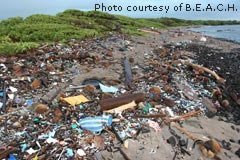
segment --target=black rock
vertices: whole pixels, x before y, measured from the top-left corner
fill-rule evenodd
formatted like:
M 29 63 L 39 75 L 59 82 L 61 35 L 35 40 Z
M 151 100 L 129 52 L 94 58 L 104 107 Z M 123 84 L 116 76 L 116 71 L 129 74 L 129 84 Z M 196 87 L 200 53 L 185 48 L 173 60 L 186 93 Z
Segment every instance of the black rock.
M 221 144 L 222 142 L 222 146 L 224 149 L 231 150 L 231 146 L 230 148 L 231 144 L 231 143 L 224 140 L 222 140 Z
M 171 137 L 167 139 L 167 143 L 171 144 L 173 148 L 175 145 L 176 147 L 176 140 L 174 136 L 171 136 Z
M 238 127 L 236 130 L 239 134 L 240 130 Z
M 240 159 L 240 147 L 235 153 Z
M 188 139 L 186 140 L 179 140 L 179 145 L 183 147 L 186 147 L 187 149 L 188 143 Z
M 235 143 L 235 140 L 233 139 L 228 140 L 233 143 Z

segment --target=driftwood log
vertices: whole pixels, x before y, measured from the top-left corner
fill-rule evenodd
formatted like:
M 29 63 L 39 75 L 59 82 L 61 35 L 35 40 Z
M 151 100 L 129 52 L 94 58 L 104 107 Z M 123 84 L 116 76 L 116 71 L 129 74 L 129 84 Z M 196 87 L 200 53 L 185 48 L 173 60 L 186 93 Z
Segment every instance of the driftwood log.
M 171 126 L 176 128 L 177 129 L 182 133 L 186 135 L 187 137 L 195 142 L 199 141 L 202 143 L 198 143 L 199 148 L 202 153 L 205 157 L 212 158 L 217 158 L 215 159 L 220 158 L 216 155 L 220 152 L 221 152 L 221 147 L 219 143 L 214 139 L 209 139 L 207 140 L 201 137 L 198 137 L 192 134 L 184 128 L 179 126 L 179 125 L 174 122 L 171 122 L 170 124 Z
M 193 135 L 188 131 L 184 128 L 179 126 L 177 123 L 173 122 L 171 122 L 170 125 L 172 127 L 174 127 L 184 134 L 190 139 L 194 141 L 199 140 L 205 141 L 207 139 L 203 139 L 202 137 L 197 137 L 194 135 Z
M 190 62 L 185 60 L 181 60 L 181 63 L 185 65 L 191 66 L 193 69 L 200 70 L 200 69 L 204 71 L 205 72 L 206 72 L 212 75 L 218 82 L 222 84 L 225 83 L 226 80 L 218 75 L 215 71 L 210 70 L 210 69 L 197 64 L 194 64 Z
M 113 109 L 122 105 L 124 105 L 129 103 L 133 101 L 137 102 L 135 103 L 143 102 L 145 97 L 145 94 L 143 93 L 137 93 L 133 94 L 128 94 L 117 97 L 106 99 L 100 100 L 99 103 L 101 107 L 101 110 L 104 111 Z
M 196 110 L 198 111 L 192 111 L 182 115 L 178 117 L 172 118 L 169 119 L 170 122 L 175 122 L 188 119 L 189 118 L 199 115 L 202 111 L 200 110 Z

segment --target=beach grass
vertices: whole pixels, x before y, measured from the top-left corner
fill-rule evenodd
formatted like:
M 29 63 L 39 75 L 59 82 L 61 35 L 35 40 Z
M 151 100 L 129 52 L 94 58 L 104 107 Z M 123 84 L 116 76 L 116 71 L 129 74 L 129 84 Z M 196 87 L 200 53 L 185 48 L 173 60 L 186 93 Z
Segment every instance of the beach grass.
M 59 13 L 55 16 L 39 14 L 30 16 L 26 18 L 16 17 L 0 21 L 0 55 L 13 55 L 19 53 L 23 53 L 28 50 L 35 48 L 45 43 L 51 43 L 58 42 L 67 43 L 70 39 L 82 40 L 88 38 L 103 36 L 107 35 L 111 33 L 121 33 L 131 35 L 143 35 L 143 33 L 138 29 L 143 28 L 163 28 L 180 26 L 197 25 L 212 25 L 231 24 L 240 23 L 236 21 L 194 21 L 184 20 L 173 18 L 147 19 L 139 18 L 139 19 L 123 16 L 117 15 L 113 15 L 106 13 L 95 11 L 84 12 L 77 10 L 66 10 L 66 11 Z

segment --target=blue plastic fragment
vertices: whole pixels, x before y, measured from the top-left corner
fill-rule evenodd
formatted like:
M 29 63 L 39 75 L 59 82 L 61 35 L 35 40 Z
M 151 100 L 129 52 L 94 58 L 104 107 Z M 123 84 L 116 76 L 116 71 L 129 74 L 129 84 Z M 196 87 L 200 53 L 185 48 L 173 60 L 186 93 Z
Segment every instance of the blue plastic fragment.
M 75 129 L 79 126 L 76 124 L 72 124 L 71 127 L 73 129 Z
M 56 132 L 55 129 L 54 130 L 48 133 L 49 138 L 50 137 L 54 137 Z
M 17 160 L 13 154 L 10 154 L 8 160 Z
M 73 157 L 74 155 L 73 150 L 70 148 L 65 149 L 67 150 L 66 156 L 69 157 Z
M 22 144 L 20 145 L 21 147 L 21 152 L 25 152 L 28 146 L 26 145 L 28 144 Z
M 112 117 L 110 116 L 102 115 L 104 116 L 88 117 L 84 118 L 79 120 L 79 124 L 83 130 L 84 129 L 92 132 L 95 134 L 100 134 L 101 132 L 105 127 L 106 126 L 111 126 L 112 122 Z
M 79 109 L 84 109 L 84 107 L 81 103 L 79 107 L 81 108 Z
M 113 86 L 108 87 L 110 86 L 106 86 L 100 83 L 101 84 L 99 84 L 102 91 L 102 92 L 107 93 L 116 93 L 118 90 L 119 89 Z
M 27 101 L 26 99 L 26 103 L 27 107 L 32 106 L 33 103 L 33 99 L 28 99 Z

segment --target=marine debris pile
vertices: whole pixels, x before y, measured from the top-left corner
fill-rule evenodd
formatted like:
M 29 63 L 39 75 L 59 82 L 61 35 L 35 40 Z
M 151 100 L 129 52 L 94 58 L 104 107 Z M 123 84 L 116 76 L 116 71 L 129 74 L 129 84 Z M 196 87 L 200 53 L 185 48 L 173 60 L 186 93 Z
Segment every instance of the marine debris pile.
M 82 159 L 95 159 L 99 160 L 108 157 L 115 159 L 137 159 L 137 154 L 141 155 L 141 151 L 150 157 L 155 154 L 166 159 L 189 159 L 193 156 L 199 157 L 217 158 L 221 159 L 221 156 L 239 157 L 239 141 L 239 137 L 232 139 L 223 139 L 217 136 L 209 136 L 204 129 L 212 129 L 204 126 L 209 124 L 200 122 L 192 125 L 193 127 L 186 126 L 185 123 L 192 123 L 201 119 L 210 123 L 217 121 L 227 122 L 234 132 L 239 135 L 240 127 L 234 127 L 240 124 L 240 95 L 234 87 L 240 87 L 230 81 L 239 82 L 239 76 L 234 75 L 231 69 L 228 74 L 226 68 L 217 69 L 219 62 L 207 57 L 208 54 L 218 52 L 203 48 L 193 42 L 169 43 L 166 42 L 162 45 L 157 45 L 150 42 L 139 42 L 123 35 L 113 35 L 109 37 L 82 41 L 71 40 L 68 45 L 56 44 L 41 47 L 23 54 L 9 57 L 0 57 L 0 73 L 1 77 L 0 90 L 0 159 Z M 144 48 L 147 44 L 152 47 L 143 54 L 139 55 L 135 46 L 140 45 Z M 231 151 L 230 155 L 224 154 L 226 150 Z M 239 57 L 239 51 L 234 54 Z M 223 54 L 219 58 L 224 59 Z M 234 151 L 231 146 L 235 146 Z

